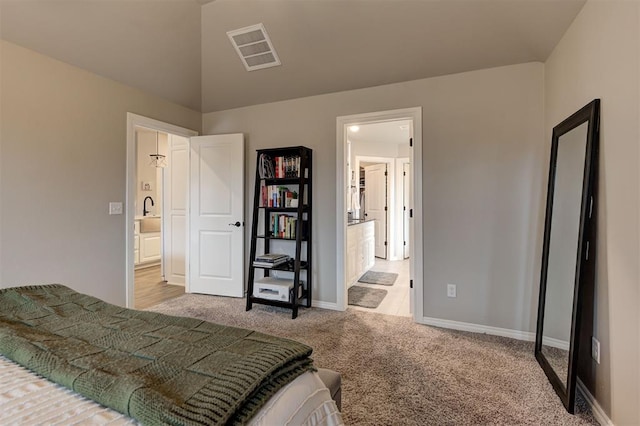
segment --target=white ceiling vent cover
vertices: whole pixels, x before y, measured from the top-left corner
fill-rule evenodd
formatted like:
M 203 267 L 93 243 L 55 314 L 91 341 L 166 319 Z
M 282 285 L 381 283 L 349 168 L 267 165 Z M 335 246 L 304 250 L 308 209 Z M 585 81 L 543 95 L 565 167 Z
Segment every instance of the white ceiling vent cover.
M 229 38 L 236 51 L 240 57 L 247 71 L 262 69 L 282 65 L 262 23 L 226 32 Z

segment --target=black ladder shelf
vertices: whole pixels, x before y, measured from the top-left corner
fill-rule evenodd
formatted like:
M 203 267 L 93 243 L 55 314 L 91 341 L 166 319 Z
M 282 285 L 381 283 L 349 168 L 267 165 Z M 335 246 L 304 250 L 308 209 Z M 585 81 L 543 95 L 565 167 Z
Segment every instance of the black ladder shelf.
M 297 318 L 299 306 L 312 307 L 312 271 L 311 267 L 312 251 L 312 149 L 303 146 L 289 147 L 257 150 L 256 171 L 248 278 L 246 311 L 251 310 L 254 303 L 282 307 L 292 309 L 292 319 Z M 291 286 L 287 300 L 280 300 L 267 293 L 261 293 L 261 297 L 254 295 L 256 280 L 268 280 L 274 271 L 286 277 L 269 281 Z M 286 262 L 275 266 L 255 265 L 256 257 L 272 252 L 270 250 L 295 252 Z M 292 193 L 297 191 L 297 204 L 290 202 Z M 264 277 L 256 277 L 256 271 L 261 271 Z M 265 166 L 265 162 L 271 164 L 270 168 Z M 284 220 L 285 226 L 280 226 Z

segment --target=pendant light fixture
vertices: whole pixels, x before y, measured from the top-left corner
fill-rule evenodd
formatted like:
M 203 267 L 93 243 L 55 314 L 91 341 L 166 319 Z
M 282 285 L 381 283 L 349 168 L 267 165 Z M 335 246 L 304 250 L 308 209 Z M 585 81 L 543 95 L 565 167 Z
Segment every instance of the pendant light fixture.
M 150 154 L 151 160 L 152 158 L 150 165 L 159 168 L 163 168 L 167 166 L 166 160 L 166 156 L 159 153 L 159 145 L 158 140 L 159 136 L 159 132 L 156 131 L 156 153 L 154 154 Z

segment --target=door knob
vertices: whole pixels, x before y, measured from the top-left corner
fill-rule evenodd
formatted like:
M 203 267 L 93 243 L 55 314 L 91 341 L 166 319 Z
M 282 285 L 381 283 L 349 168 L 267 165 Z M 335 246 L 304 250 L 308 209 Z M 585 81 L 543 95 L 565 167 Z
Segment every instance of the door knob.
M 234 222 L 236 223 L 229 223 L 229 227 L 230 226 L 240 227 L 241 225 L 242 224 L 238 221 Z

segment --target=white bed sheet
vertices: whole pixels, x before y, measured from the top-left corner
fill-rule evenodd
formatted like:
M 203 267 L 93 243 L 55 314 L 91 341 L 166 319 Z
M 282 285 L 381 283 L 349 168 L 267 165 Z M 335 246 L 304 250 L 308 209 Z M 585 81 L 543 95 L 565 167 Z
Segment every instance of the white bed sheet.
M 134 425 L 138 424 L 135 420 L 99 404 L 48 380 L 11 361 L 0 355 L 0 425 Z M 250 425 L 261 426 L 284 425 L 326 426 L 338 426 L 344 424 L 339 411 L 328 390 L 315 372 L 307 372 L 300 376 L 277 392 L 256 414 L 251 420 Z

